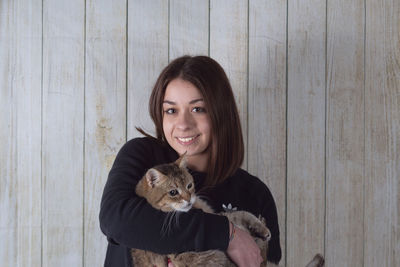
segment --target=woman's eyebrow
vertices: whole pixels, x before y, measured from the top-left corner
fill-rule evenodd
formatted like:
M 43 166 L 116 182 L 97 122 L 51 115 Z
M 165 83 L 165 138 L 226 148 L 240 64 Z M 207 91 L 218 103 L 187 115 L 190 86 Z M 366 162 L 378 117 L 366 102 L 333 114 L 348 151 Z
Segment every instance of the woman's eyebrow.
M 201 98 L 197 99 L 195 99 L 190 101 L 189 104 L 193 104 L 198 102 L 205 101 Z M 164 100 L 163 103 L 163 104 L 176 105 L 176 103 L 172 101 L 168 100 Z
M 195 99 L 189 102 L 189 104 L 193 104 L 197 102 L 204 101 L 201 97 L 200 99 Z
M 175 105 L 176 103 L 172 101 L 166 100 L 165 101 L 164 99 L 163 104 L 165 103 L 166 104 Z

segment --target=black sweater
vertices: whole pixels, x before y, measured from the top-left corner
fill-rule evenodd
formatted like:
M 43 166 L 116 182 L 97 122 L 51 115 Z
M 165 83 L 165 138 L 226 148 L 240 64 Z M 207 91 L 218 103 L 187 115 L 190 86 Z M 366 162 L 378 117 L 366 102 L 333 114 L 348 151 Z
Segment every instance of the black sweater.
M 186 213 L 180 213 L 168 234 L 161 234 L 162 227 L 168 213 L 156 210 L 148 204 L 146 200 L 136 195 L 134 190 L 137 183 L 149 168 L 159 164 L 172 162 L 178 158 L 177 154 L 170 146 L 161 144 L 157 140 L 145 137 L 133 139 L 128 142 L 122 147 L 117 156 L 108 177 L 102 197 L 100 213 L 100 225 L 102 232 L 106 235 L 109 242 L 105 262 L 105 266 L 119 267 L 132 265 L 129 248 L 135 248 L 152 251 L 161 254 L 177 253 L 187 251 L 203 251 L 213 249 L 226 250 L 229 242 L 229 226 L 227 218 L 219 215 L 205 213 L 200 210 L 193 209 Z M 272 196 L 265 184 L 242 169 L 238 169 L 235 174 L 211 189 L 201 190 L 200 194 L 216 212 L 224 211 L 223 204 L 227 207 L 230 203 L 233 208 L 249 211 L 258 217 L 259 213 L 265 218 L 272 235 L 269 245 L 268 260 L 277 263 L 281 258 L 281 250 L 279 240 L 279 232 L 276 207 Z M 189 170 L 195 181 L 196 191 L 202 188 L 205 174 Z

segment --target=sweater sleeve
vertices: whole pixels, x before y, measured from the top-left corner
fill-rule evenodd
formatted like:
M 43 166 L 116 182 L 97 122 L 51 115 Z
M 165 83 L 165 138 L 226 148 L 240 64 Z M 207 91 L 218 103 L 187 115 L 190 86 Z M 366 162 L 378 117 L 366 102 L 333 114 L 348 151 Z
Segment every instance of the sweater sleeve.
M 269 242 L 268 246 L 267 259 L 271 262 L 278 264 L 281 259 L 282 254 L 280 244 L 280 234 L 278 222 L 278 218 L 276 205 L 273 197 L 270 191 L 266 185 L 262 183 L 264 188 L 263 193 L 264 197 L 262 202 L 265 203 L 261 207 L 261 212 L 260 214 L 264 217 L 266 221 L 266 225 L 271 232 L 271 239 Z
M 185 251 L 203 251 L 211 249 L 227 250 L 229 239 L 229 229 L 228 220 L 222 216 L 204 213 L 194 209 L 186 213 L 182 212 L 176 213 L 175 218 L 171 219 L 171 214 L 154 209 L 145 199 L 135 195 L 135 187 L 137 183 L 154 161 L 152 147 L 145 138 L 138 138 L 130 141 L 123 146 L 117 156 L 108 177 L 102 196 L 99 219 L 102 232 L 107 236 L 109 241 L 126 247 L 147 250 L 162 254 L 177 253 Z M 167 226 L 169 223 L 167 232 L 161 230 Z

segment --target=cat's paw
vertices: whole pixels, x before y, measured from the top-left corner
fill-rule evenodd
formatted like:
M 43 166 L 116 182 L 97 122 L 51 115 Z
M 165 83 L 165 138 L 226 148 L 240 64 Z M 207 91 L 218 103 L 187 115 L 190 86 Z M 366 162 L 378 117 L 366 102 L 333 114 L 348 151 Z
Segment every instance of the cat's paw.
M 266 227 L 264 228 L 266 228 L 262 238 L 264 241 L 269 241 L 271 238 L 271 234 L 270 230 Z
M 269 229 L 263 224 L 260 223 L 253 227 L 250 227 L 249 230 L 252 236 L 258 237 L 262 239 L 264 241 L 269 241 L 271 238 L 271 233 Z

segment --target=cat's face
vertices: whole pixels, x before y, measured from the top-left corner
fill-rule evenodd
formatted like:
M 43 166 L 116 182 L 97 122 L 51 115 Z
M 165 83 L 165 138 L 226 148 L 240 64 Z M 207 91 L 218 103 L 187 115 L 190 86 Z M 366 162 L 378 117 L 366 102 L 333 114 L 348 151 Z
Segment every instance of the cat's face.
M 169 164 L 160 165 L 153 168 L 148 171 L 145 176 L 149 185 L 149 191 L 146 197 L 149 203 L 164 211 L 179 211 L 186 212 L 190 210 L 196 198 L 193 177 L 188 172 L 181 158 L 177 162 Z

